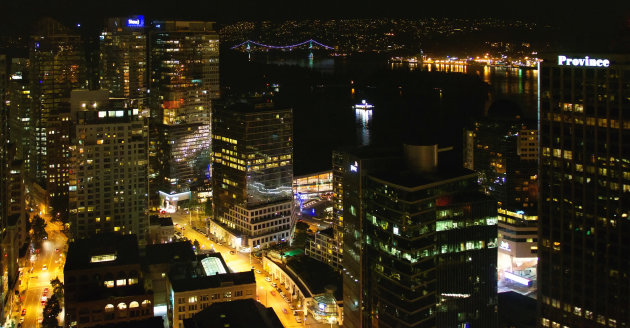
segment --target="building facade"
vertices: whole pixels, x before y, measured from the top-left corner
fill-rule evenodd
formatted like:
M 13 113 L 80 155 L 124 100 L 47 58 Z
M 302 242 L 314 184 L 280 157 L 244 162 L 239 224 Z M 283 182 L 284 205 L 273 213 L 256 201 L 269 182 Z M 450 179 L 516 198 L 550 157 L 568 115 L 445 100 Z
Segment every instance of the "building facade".
M 111 18 L 107 20 L 104 31 L 100 34 L 100 69 L 99 80 L 101 89 L 109 90 L 112 97 L 145 98 L 148 84 L 147 77 L 147 39 L 144 24 L 144 16 L 132 16 L 128 17 Z
M 309 244 L 305 247 L 305 254 L 319 261 L 327 264 L 336 269 L 341 270 L 342 268 L 342 250 L 339 249 L 333 234 L 333 227 L 316 232 L 313 240 L 309 240 Z
M 239 103 L 217 106 L 214 113 L 212 129 L 213 133 L 212 174 L 214 221 L 235 235 L 242 235 L 233 247 L 263 248 L 289 239 L 293 208 L 293 118 L 291 109 L 277 109 L 270 103 Z
M 136 234 L 141 243 L 147 242 L 149 225 L 147 211 L 147 133 L 143 119 L 139 115 L 137 103 L 129 99 L 110 99 L 108 90 L 89 91 L 85 90 L 76 90 L 71 93 L 73 127 L 70 151 L 71 165 L 69 185 L 70 199 L 70 230 L 74 239 L 87 237 L 103 232 L 118 232 L 124 234 Z
M 153 293 L 144 287 L 144 278 L 141 266 L 138 248 L 138 242 L 135 235 L 122 235 L 109 233 L 97 235 L 70 243 L 64 271 L 64 288 L 65 322 L 68 327 L 90 327 L 146 319 L 153 317 Z
M 196 314 L 214 303 L 256 298 L 257 292 L 254 271 L 230 272 L 220 254 L 214 253 L 207 256 L 199 261 L 200 270 L 195 274 L 179 274 L 173 269 L 169 275 L 167 288 L 170 301 L 167 303 L 170 327 L 183 328 L 183 320 L 192 318 Z
M 150 70 L 151 142 L 151 197 L 158 200 L 158 190 L 167 193 L 189 191 L 191 186 L 207 183 L 209 160 L 211 113 L 211 100 L 219 98 L 219 39 L 212 22 L 186 21 L 153 21 L 150 35 Z
M 46 190 L 50 208 L 49 213 L 63 217 L 67 217 L 68 209 L 70 118 L 70 96 L 71 90 L 87 87 L 87 79 L 85 59 L 80 36 L 70 29 L 51 19 L 43 19 L 38 24 L 35 32 L 31 37 L 29 48 L 30 54 L 30 71 L 31 93 L 33 102 L 30 119 L 31 125 L 30 133 L 34 134 L 34 156 L 30 159 L 31 171 L 35 172 L 33 180 Z
M 539 327 L 630 327 L 630 262 L 628 258 L 630 247 L 626 241 L 630 227 L 630 141 L 630 102 L 628 98 L 630 75 L 630 58 L 626 55 L 611 55 L 561 54 L 556 57 L 550 57 L 541 64 L 540 86 L 540 184 L 538 292 L 540 318 Z
M 471 129 L 466 130 L 464 136 L 464 167 L 478 172 L 478 181 L 484 192 L 496 200 L 498 209 L 498 269 L 500 290 L 513 289 L 525 294 L 535 292 L 537 256 L 537 222 L 538 166 L 537 162 L 538 146 L 538 136 L 533 122 L 528 122 L 516 117 L 502 117 L 490 113 L 491 118 L 477 120 Z

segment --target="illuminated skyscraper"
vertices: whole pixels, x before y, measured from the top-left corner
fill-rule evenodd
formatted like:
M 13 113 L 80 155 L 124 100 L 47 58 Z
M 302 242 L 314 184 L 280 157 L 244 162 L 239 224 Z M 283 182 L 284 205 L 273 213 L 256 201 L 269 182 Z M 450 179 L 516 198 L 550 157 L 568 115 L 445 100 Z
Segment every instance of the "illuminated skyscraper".
M 262 248 L 288 239 L 290 230 L 293 207 L 292 181 L 293 177 L 293 124 L 292 109 L 276 109 L 272 103 L 237 103 L 228 105 L 219 104 L 215 109 L 212 126 L 213 134 L 212 176 L 213 192 L 214 221 L 211 231 L 235 246 Z
M 67 216 L 68 202 L 69 148 L 70 110 L 70 90 L 86 87 L 86 75 L 85 60 L 79 35 L 52 19 L 45 19 L 39 22 L 35 34 L 31 36 L 30 44 L 31 82 L 31 93 L 33 101 L 33 106 L 31 110 L 31 132 L 35 135 L 34 153 L 30 164 L 36 175 L 33 180 L 46 190 L 54 216 L 58 213 L 63 217 Z
M 219 39 L 212 22 L 176 21 L 161 21 L 152 23 L 153 27 L 150 37 L 150 64 L 151 132 L 150 152 L 151 162 L 151 194 L 154 198 L 158 190 L 167 193 L 189 191 L 191 185 L 203 184 L 208 171 L 209 159 L 211 112 L 211 100 L 219 97 Z
M 539 164 L 540 182 L 538 293 L 540 316 L 539 327 L 630 327 L 630 244 L 627 239 L 630 232 L 630 93 L 630 58 L 626 55 L 581 55 L 551 56 L 541 64 L 540 83 L 539 134 L 541 159 Z
M 147 203 L 147 133 L 144 120 L 139 114 L 137 103 L 134 99 L 118 98 L 109 98 L 107 90 L 90 91 L 84 90 L 73 90 L 72 95 L 72 144 L 70 148 L 71 159 L 69 187 L 70 197 L 70 229 L 73 239 L 85 238 L 103 232 L 119 232 L 123 234 L 136 234 L 141 243 L 146 242 L 148 226 Z
M 0 191 L 0 229 L 2 233 L 0 237 L 0 250 L 3 255 L 0 259 L 0 316 L 0 323 L 4 323 L 5 318 L 9 317 L 9 313 L 5 315 L 4 310 L 11 306 L 4 306 L 12 303 L 15 296 L 13 292 L 18 276 L 18 252 L 25 242 L 27 233 L 25 224 L 26 216 L 24 197 L 23 168 L 23 161 L 16 156 L 17 146 L 11 142 L 13 130 L 11 126 L 9 101 L 4 97 L 9 94 L 9 67 L 8 60 L 4 55 L 0 55 Z
M 346 163 L 343 178 L 343 246 L 344 326 L 353 327 L 497 327 L 496 302 L 496 206 L 493 200 L 477 191 L 476 174 L 471 171 L 437 163 L 438 150 L 436 145 L 421 146 L 405 145 L 404 151 L 364 149 L 336 154 Z
M 111 18 L 107 20 L 105 28 L 100 37 L 100 87 L 110 91 L 112 97 L 118 97 L 141 98 L 145 96 L 147 85 L 147 40 L 144 25 L 144 16 L 132 16 L 123 18 Z
M 7 91 L 7 101 L 10 136 L 10 141 L 16 145 L 16 156 L 24 160 L 24 168 L 26 176 L 34 176 L 30 171 L 31 158 L 35 156 L 33 147 L 35 134 L 31 133 L 32 101 L 30 92 L 29 69 L 29 60 L 26 58 L 12 58 L 9 64 L 9 69 Z

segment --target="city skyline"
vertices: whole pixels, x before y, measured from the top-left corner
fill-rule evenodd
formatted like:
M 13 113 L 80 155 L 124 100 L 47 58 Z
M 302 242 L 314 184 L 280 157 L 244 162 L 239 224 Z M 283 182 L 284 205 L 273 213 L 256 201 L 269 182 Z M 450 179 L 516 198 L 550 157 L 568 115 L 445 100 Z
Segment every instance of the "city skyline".
M 66 1 L 25 0 L 35 8 L 1 19 L 19 8 L 14 2 L 0 5 L 0 45 L 0 252 L 0 325 L 10 327 L 89 327 L 108 324 L 152 328 L 198 328 L 206 321 L 237 327 L 240 321 L 263 320 L 266 326 L 302 327 L 525 328 L 621 328 L 630 325 L 628 309 L 630 262 L 624 237 L 630 232 L 630 145 L 627 139 L 630 126 L 630 14 L 625 5 L 603 2 L 569 12 L 564 4 L 522 3 L 399 3 L 394 5 L 323 1 L 307 4 L 286 1 L 270 4 L 251 1 L 223 2 L 115 2 L 105 6 Z M 235 316 L 237 302 L 248 309 Z

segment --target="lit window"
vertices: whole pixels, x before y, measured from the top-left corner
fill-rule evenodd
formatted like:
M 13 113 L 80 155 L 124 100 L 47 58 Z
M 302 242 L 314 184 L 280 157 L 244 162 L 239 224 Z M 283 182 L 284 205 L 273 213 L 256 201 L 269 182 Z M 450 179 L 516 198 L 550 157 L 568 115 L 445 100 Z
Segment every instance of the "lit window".
M 114 286 L 114 281 L 112 280 L 107 280 L 109 281 L 105 281 L 104 284 L 107 288 L 113 288 Z
M 127 309 L 127 305 L 126 304 L 121 302 L 122 303 L 119 303 L 117 307 L 118 307 L 119 310 L 123 310 Z
M 126 284 L 126 279 L 119 279 L 117 280 L 116 281 L 116 285 L 119 286 L 125 286 Z
M 132 301 L 129 306 L 129 308 L 135 308 L 139 307 L 139 303 L 136 301 Z

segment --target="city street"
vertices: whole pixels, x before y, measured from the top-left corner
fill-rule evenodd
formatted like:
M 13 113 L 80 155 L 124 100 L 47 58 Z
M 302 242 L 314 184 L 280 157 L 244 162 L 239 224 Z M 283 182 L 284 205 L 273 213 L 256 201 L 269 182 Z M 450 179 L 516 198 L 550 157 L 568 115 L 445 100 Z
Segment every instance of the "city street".
M 16 302 L 13 307 L 13 317 L 17 323 L 23 318 L 22 327 L 39 327 L 42 317 L 42 312 L 44 305 L 41 303 L 44 289 L 48 288 L 47 298 L 51 297 L 53 291 L 49 282 L 57 276 L 63 283 L 63 267 L 65 263 L 66 244 L 67 238 L 60 230 L 62 225 L 48 222 L 46 229 L 48 233 L 48 240 L 43 241 L 42 246 L 39 253 L 32 255 L 31 260 L 32 267 L 23 268 L 20 289 L 20 299 L 16 298 Z M 24 309 L 26 310 L 25 316 L 21 316 Z
M 311 317 L 307 317 L 306 321 L 298 323 L 293 315 L 293 310 L 290 309 L 290 304 L 285 301 L 271 285 L 271 282 L 264 281 L 266 276 L 262 266 L 262 262 L 249 253 L 241 253 L 228 246 L 218 244 L 209 240 L 209 238 L 198 232 L 189 228 L 189 214 L 181 213 L 174 213 L 164 216 L 171 216 L 174 224 L 177 223 L 183 230 L 176 227 L 176 231 L 181 231 L 183 235 L 191 241 L 198 240 L 203 250 L 209 250 L 214 248 L 215 251 L 220 252 L 230 269 L 235 272 L 245 271 L 249 270 L 253 267 L 261 272 L 261 274 L 255 273 L 259 301 L 264 305 L 273 308 L 284 327 L 288 328 L 295 327 L 331 327 L 331 325 L 317 322 Z M 332 327 L 339 327 L 333 323 Z M 230 254 L 231 250 L 235 254 Z M 283 310 L 287 310 L 285 314 Z

